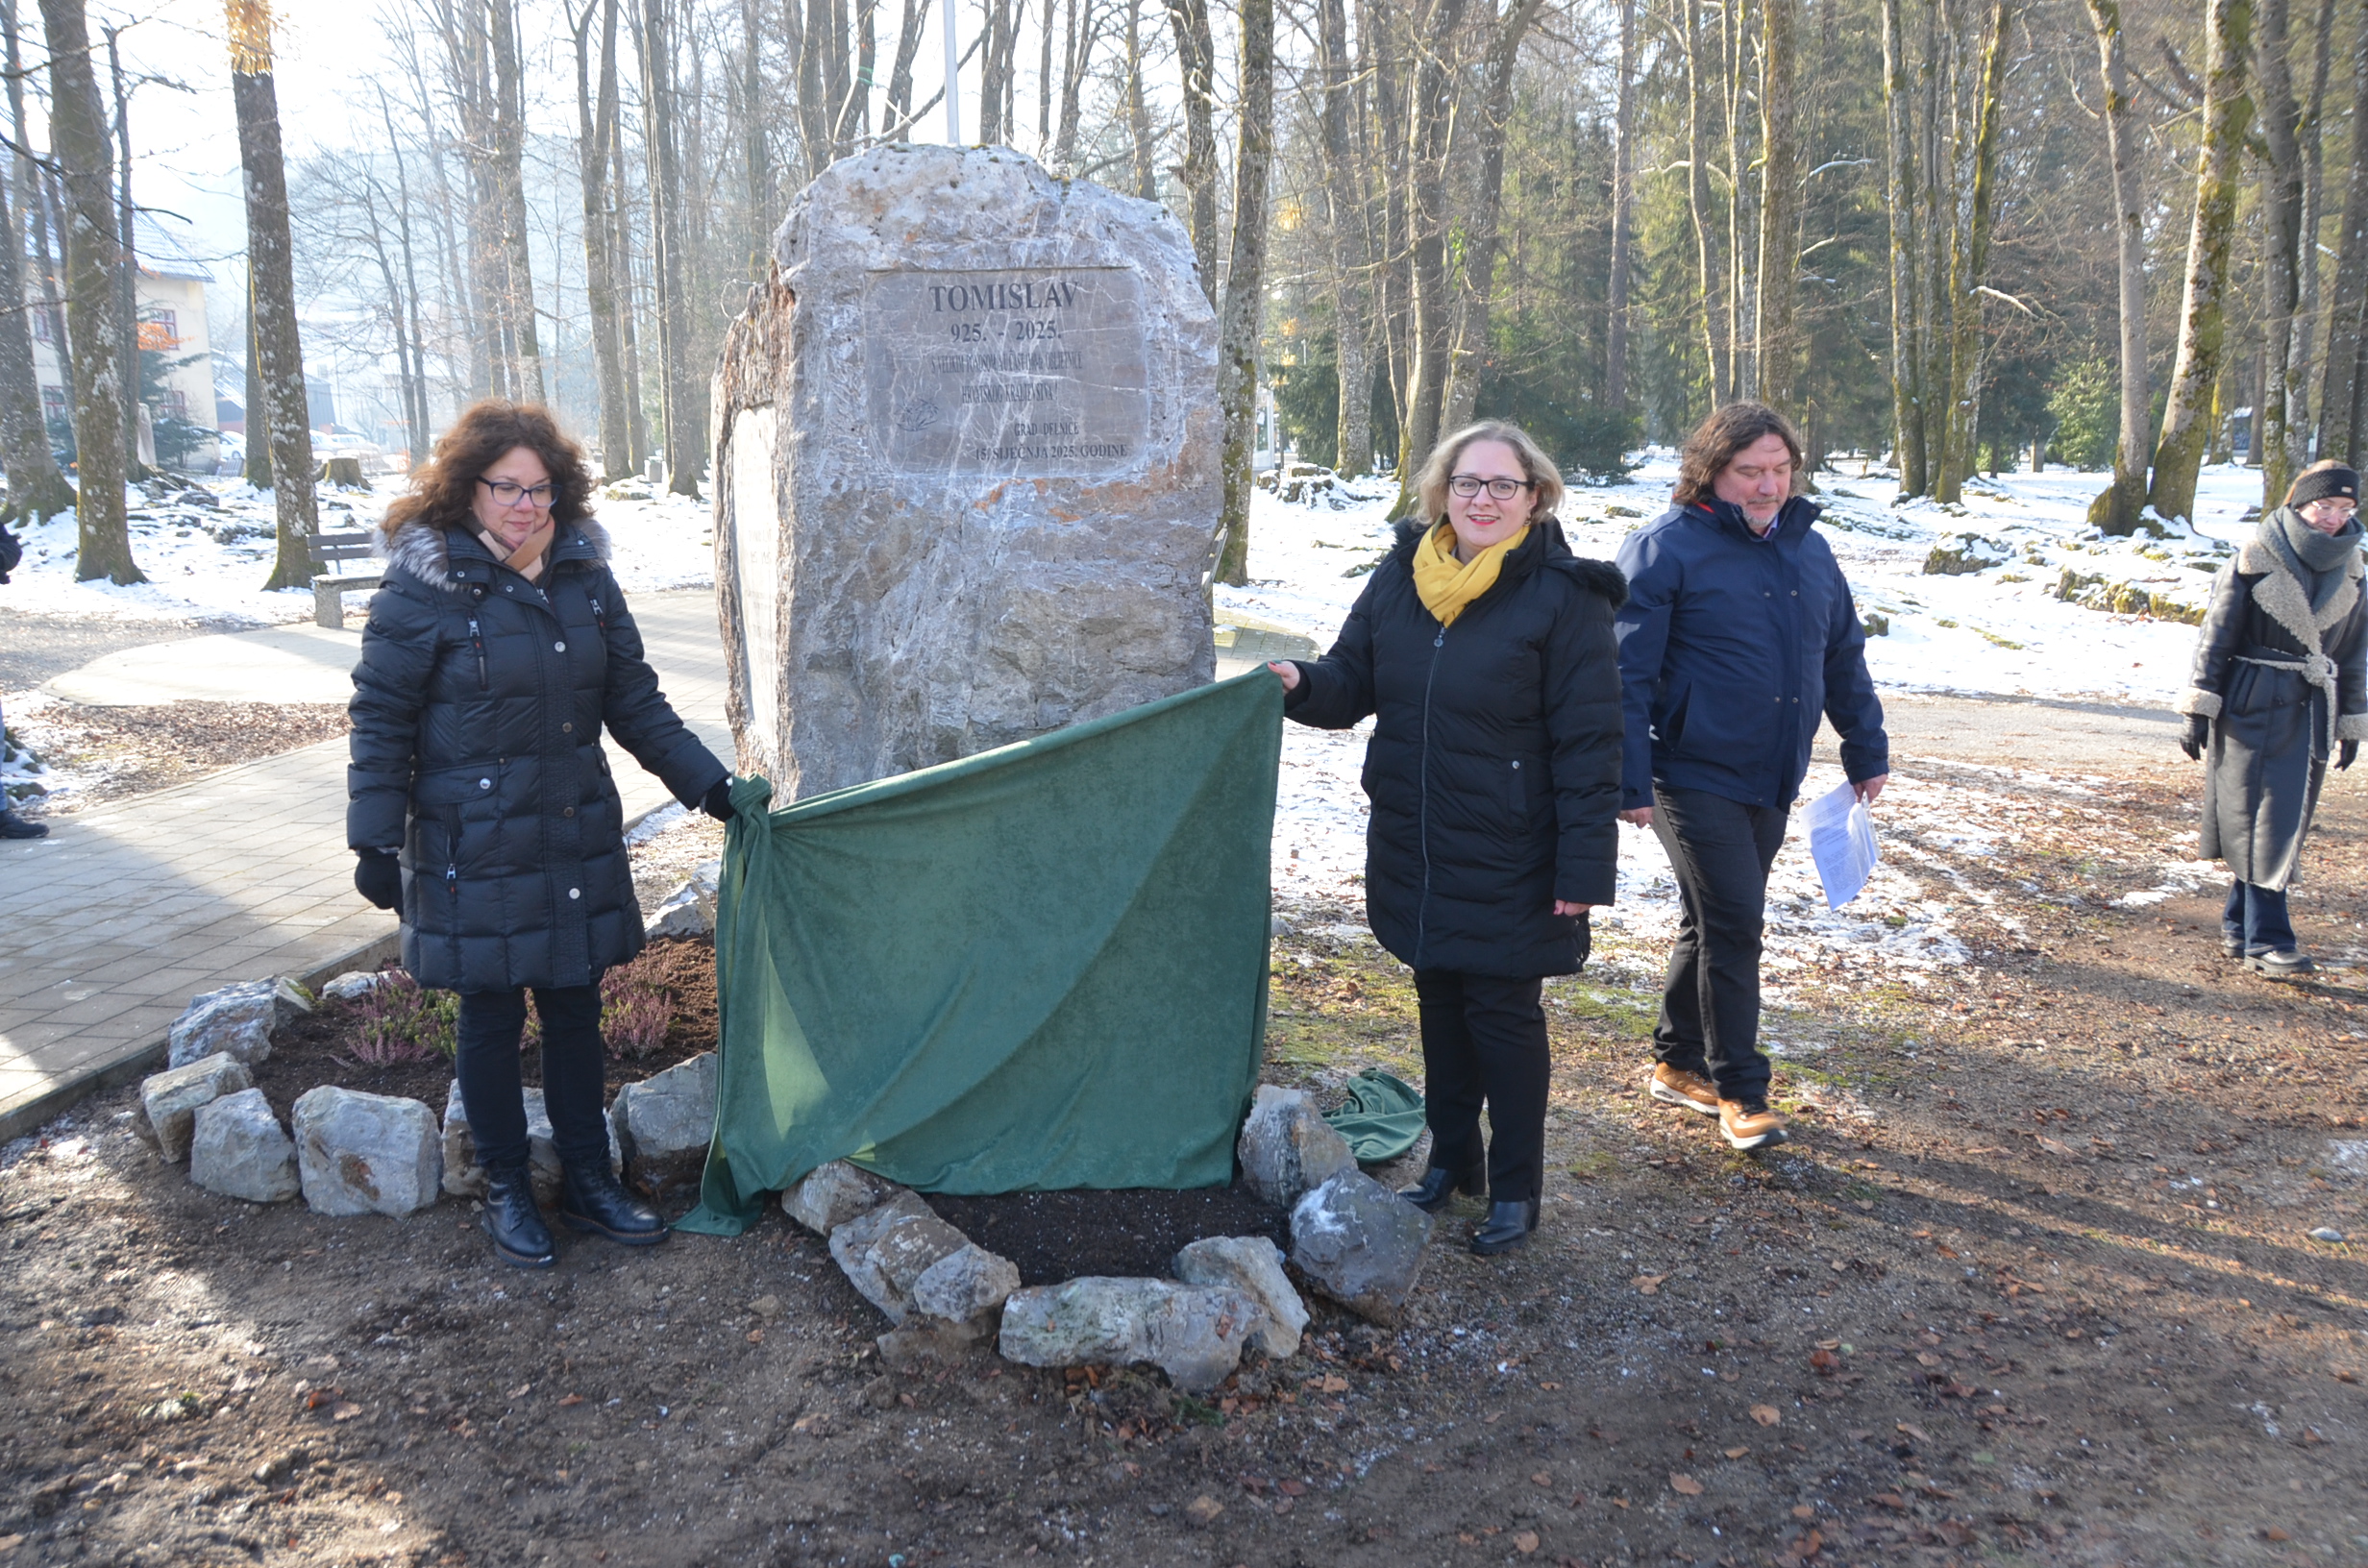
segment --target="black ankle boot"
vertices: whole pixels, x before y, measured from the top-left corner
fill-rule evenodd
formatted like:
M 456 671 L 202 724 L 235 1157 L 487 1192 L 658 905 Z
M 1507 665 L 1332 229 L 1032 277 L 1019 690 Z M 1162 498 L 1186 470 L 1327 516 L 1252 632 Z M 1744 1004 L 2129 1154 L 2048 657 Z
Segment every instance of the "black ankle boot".
M 668 1226 L 658 1213 L 630 1195 L 604 1159 L 588 1164 L 565 1164 L 559 1212 L 562 1219 L 578 1230 L 588 1231 L 626 1245 L 649 1245 L 662 1241 L 669 1233 Z
M 512 1170 L 490 1170 L 481 1224 L 502 1260 L 515 1267 L 547 1268 L 555 1262 L 554 1239 L 539 1212 L 528 1167 L 523 1164 Z
M 1461 1173 L 1433 1165 L 1416 1186 L 1402 1190 L 1400 1195 L 1426 1213 L 1435 1213 L 1446 1206 L 1458 1190 L 1467 1195 L 1478 1196 L 1486 1190 L 1485 1168 L 1479 1167 Z
M 1484 1256 L 1501 1253 L 1522 1246 L 1539 1224 L 1540 1204 L 1538 1199 L 1492 1203 L 1486 1223 L 1473 1235 L 1469 1245 L 1472 1252 Z

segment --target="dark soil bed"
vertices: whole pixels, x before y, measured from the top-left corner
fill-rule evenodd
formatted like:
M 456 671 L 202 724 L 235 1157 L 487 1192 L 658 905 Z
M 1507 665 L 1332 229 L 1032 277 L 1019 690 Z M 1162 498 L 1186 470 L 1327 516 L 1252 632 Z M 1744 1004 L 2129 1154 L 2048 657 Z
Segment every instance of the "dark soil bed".
M 975 1196 L 927 1193 L 929 1207 L 978 1244 L 1014 1262 L 1025 1286 L 1048 1285 L 1077 1276 L 1168 1276 L 1175 1253 L 1190 1241 L 1211 1237 L 1267 1236 L 1288 1250 L 1288 1215 L 1241 1186 L 1179 1190 L 1150 1189 L 1073 1190 Z
M 385 1011 L 369 1000 L 324 999 L 314 1013 L 297 1021 L 277 1037 L 271 1057 L 253 1069 L 255 1082 L 283 1118 L 301 1094 L 323 1084 L 422 1100 L 440 1115 L 453 1075 L 449 1007 L 435 1015 L 436 993 L 426 993 L 432 1016 L 382 1049 L 372 1046 L 374 1027 Z M 612 984 L 629 989 L 645 1003 L 658 997 L 668 1011 L 662 1038 L 637 1050 L 628 1031 L 608 1022 L 608 1097 L 624 1084 L 653 1075 L 717 1045 L 718 1021 L 712 943 L 704 939 L 662 939 L 609 977 Z M 521 1077 L 529 1087 L 540 1084 L 540 1062 L 530 1014 L 527 1048 L 522 1052 Z
M 165 704 L 115 707 L 53 702 L 11 721 L 11 726 L 43 762 L 76 786 L 51 801 L 36 795 L 19 803 L 32 815 L 56 815 L 105 801 L 152 793 L 234 766 L 307 747 L 345 734 L 349 726 L 343 704 L 251 703 L 189 700 Z

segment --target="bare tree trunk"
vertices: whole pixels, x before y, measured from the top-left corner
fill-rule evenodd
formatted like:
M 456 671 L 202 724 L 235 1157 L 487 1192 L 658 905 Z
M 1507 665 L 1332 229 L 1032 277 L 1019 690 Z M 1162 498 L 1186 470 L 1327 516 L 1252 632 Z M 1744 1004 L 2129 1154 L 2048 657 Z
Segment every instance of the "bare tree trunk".
M 1126 103 L 1134 173 L 1134 195 L 1143 200 L 1157 200 L 1158 189 L 1151 124 L 1145 93 L 1141 25 L 1142 0 L 1126 0 Z
M 21 62 L 16 0 L 0 0 L 0 29 L 5 29 L 5 72 L 12 131 L 19 210 L 15 233 L 21 240 L 30 229 L 35 275 L 26 282 L 27 309 L 38 311 L 46 322 L 64 386 L 74 384 L 71 355 L 49 235 L 61 232 L 49 208 L 46 183 L 33 158 L 23 86 L 25 75 Z M 65 500 L 43 516 L 72 507 L 71 490 L 61 473 L 58 480 Z M 56 473 L 54 454 L 49 465 Z M 40 419 L 45 433 L 46 415 Z
M 646 0 L 641 49 L 650 164 L 650 190 L 667 481 L 670 492 L 697 498 L 701 467 L 702 434 L 689 382 L 689 337 L 684 292 L 687 283 L 678 164 L 672 130 L 676 110 L 672 86 L 672 41 L 664 0 Z
M 618 303 L 617 322 L 622 350 L 629 466 L 638 472 L 653 445 L 643 400 L 644 383 L 639 356 L 630 191 L 622 118 L 618 116 L 611 145 L 611 188 L 615 193 L 615 231 L 613 243 Z
M 126 355 L 125 405 L 126 473 L 133 481 L 148 478 L 148 469 L 138 454 L 138 406 L 142 385 L 136 279 L 138 271 L 131 182 L 131 147 L 128 125 L 128 91 L 121 64 L 119 46 L 120 26 L 102 29 L 107 41 L 113 110 L 113 142 L 119 266 L 115 296 L 119 329 Z
M 2246 81 L 2252 24 L 2252 0 L 2209 0 L 2207 16 L 2208 49 L 2203 142 L 2186 264 L 2180 336 L 2161 436 L 2155 454 L 2148 504 L 2158 518 L 2185 520 L 2192 516 L 2199 469 L 2215 422 L 2213 405 L 2224 352 L 2225 309 L 2239 160 L 2253 112 Z
M 2326 370 L 2319 404 L 2318 455 L 2352 458 L 2362 450 L 2358 366 L 2362 345 L 2368 343 L 2368 331 L 2363 331 L 2363 310 L 2368 310 L 2368 3 L 2361 4 L 2354 36 L 2352 132 L 2346 195 L 2342 212 L 2335 276 L 2332 282 Z
M 1204 295 L 1217 303 L 1217 212 L 1214 71 L 1214 47 L 1206 0 L 1166 0 L 1183 83 L 1186 145 L 1181 176 L 1190 204 L 1190 228 Z
M 1513 79 L 1522 42 L 1542 0 L 1511 0 L 1491 45 L 1478 135 L 1478 179 L 1465 220 L 1465 260 L 1462 288 L 1457 292 L 1453 345 L 1441 421 L 1443 433 L 1468 424 L 1476 402 L 1479 365 L 1490 329 L 1498 245 L 1506 132 L 1511 113 Z
M 833 46 L 829 0 L 805 0 L 805 15 L 799 57 L 796 109 L 807 181 L 817 177 L 830 160 L 830 109 L 826 60 Z M 645 98 L 645 140 L 654 147 L 655 133 Z M 785 0 L 785 9 L 795 10 L 800 0 Z M 945 0 L 950 6 L 959 0 Z
M 1360 0 L 1362 54 L 1372 85 L 1374 111 L 1369 128 L 1376 149 L 1383 185 L 1381 243 L 1376 247 L 1379 343 L 1391 393 L 1394 414 L 1401 433 L 1411 406 L 1413 355 L 1411 345 L 1411 167 L 1404 63 L 1413 54 L 1412 21 L 1386 0 Z
M 269 404 L 263 394 L 260 359 L 255 326 L 253 267 L 248 268 L 248 286 L 245 373 L 246 400 L 244 478 L 251 488 L 270 493 L 274 487 L 271 461 Z
M 1800 0 L 1762 0 L 1763 33 L 1762 106 L 1763 177 L 1759 217 L 1755 362 L 1759 370 L 1761 399 L 1782 411 L 1799 415 L 1793 404 L 1798 351 L 1794 324 L 1802 203 L 1801 139 L 1797 120 L 1797 38 Z
M 1014 132 L 1005 110 L 1012 91 L 1012 57 L 1016 34 L 1013 13 L 1013 0 L 986 0 L 988 41 L 981 76 L 979 142 L 983 145 L 1006 145 Z
M 267 590 L 304 586 L 313 575 L 307 543 L 317 528 L 308 404 L 295 301 L 286 190 L 273 80 L 269 12 L 260 0 L 230 0 L 230 37 L 247 215 L 257 384 L 250 382 L 250 403 L 266 404 L 279 549 Z
M 1985 347 L 1983 296 L 1994 216 L 1996 150 L 1999 136 L 2010 13 L 2009 0 L 1990 0 L 1970 111 L 1973 119 L 1967 184 L 1962 196 L 1963 215 L 1951 254 L 1949 279 L 1949 375 L 1946 438 L 1935 498 L 1946 504 L 1961 501 L 1962 481 L 1974 472 L 1980 427 L 1980 400 Z
M 1921 360 L 1916 349 L 1917 323 L 1915 192 L 1918 186 L 1913 129 L 1913 100 L 1911 95 L 1899 0 L 1885 0 L 1882 8 L 1887 139 L 1886 192 L 1889 233 L 1890 334 L 1895 443 L 1902 495 L 1924 496 L 1929 488 L 1922 408 Z
M 2151 416 L 2146 321 L 2144 208 L 2136 127 L 2133 124 L 2129 71 L 2124 47 L 2119 0 L 2086 0 L 2097 45 L 2109 154 L 2114 183 L 2118 266 L 2120 417 L 2112 484 L 2090 505 L 2089 521 L 2109 534 L 2134 534 L 2144 503 L 2151 431 Z
M 1750 164 L 1743 139 L 1749 95 L 1745 63 L 1751 39 L 1747 17 L 1748 0 L 1727 0 L 1721 9 L 1723 120 L 1729 175 L 1727 311 L 1732 384 L 1730 397 L 1756 398 L 1759 393 L 1756 306 L 1757 293 L 1752 275 L 1756 252 L 1752 242 L 1756 222 L 1745 174 Z
M 1958 226 L 1957 186 L 1961 170 L 1944 132 L 1946 101 L 1954 96 L 1944 86 L 1957 72 L 1953 0 L 1943 0 L 1943 8 L 1923 7 L 1922 33 L 1926 41 L 1920 83 L 1923 174 L 1919 231 L 1917 344 L 1928 480 L 1937 490 L 1947 447 L 1950 336 L 1947 331 L 1947 265 Z
M 1605 402 L 1614 409 L 1625 407 L 1633 239 L 1633 184 L 1636 128 L 1637 0 L 1619 0 L 1620 49 L 1616 98 L 1610 270 L 1607 291 Z
M 2311 404 L 2320 314 L 2323 305 L 2319 255 L 2324 219 L 2324 103 L 2331 63 L 2335 0 L 2318 0 L 2313 29 L 2314 47 L 2310 86 L 2303 111 L 2300 134 L 2306 169 L 2299 249 L 2300 297 L 2295 330 L 2290 336 L 2287 375 L 2287 416 L 2305 461 L 2310 456 L 2315 421 Z
M 1262 328 L 1268 221 L 1268 196 L 1273 139 L 1273 0 L 1238 0 L 1241 22 L 1234 217 L 1227 278 L 1220 313 L 1219 396 L 1223 416 L 1221 544 L 1214 571 L 1218 580 L 1236 586 L 1246 584 L 1256 427 L 1259 350 Z
M 538 404 L 547 401 L 532 280 L 524 178 L 525 110 L 516 0 L 489 0 L 488 25 L 495 77 L 494 147 L 510 330 L 514 344 L 518 398 Z
M 579 161 L 587 303 L 598 388 L 603 478 L 612 481 L 629 476 L 635 463 L 628 425 L 613 248 L 615 223 L 608 207 L 607 176 L 611 138 L 617 135 L 616 0 L 587 0 L 581 19 L 574 23 L 579 117 Z M 596 97 L 591 67 L 592 23 L 596 12 L 601 22 L 599 88 Z
M 125 512 L 124 367 L 126 353 L 115 307 L 118 257 L 109 140 L 93 69 L 83 0 L 39 0 L 50 59 L 50 139 L 65 188 L 64 237 L 75 362 L 73 417 L 78 461 L 78 581 L 105 577 L 118 585 L 146 580 L 132 558 Z
M 1723 264 L 1719 253 L 1709 177 L 1710 138 L 1704 123 L 1704 105 L 1709 102 L 1707 73 L 1703 68 L 1701 0 L 1685 0 L 1684 16 L 1690 213 L 1695 240 L 1698 288 L 1710 404 L 1714 408 L 1727 401 L 1731 391 L 1732 368 L 1724 306 Z
M 1369 326 L 1366 217 L 1350 128 L 1355 87 L 1354 63 L 1348 53 L 1345 0 L 1319 0 L 1323 93 L 1321 125 L 1332 245 L 1337 378 L 1335 469 L 1344 477 L 1361 477 L 1369 470 L 1371 458 Z
M 1455 303 L 1447 264 L 1447 157 L 1453 118 L 1456 38 L 1463 23 L 1465 0 L 1432 0 L 1414 95 L 1409 218 L 1412 257 L 1411 301 L 1413 363 L 1405 416 L 1402 420 L 1398 471 L 1401 491 L 1394 515 L 1412 516 L 1414 478 L 1441 434 Z
M 894 140 L 907 141 L 914 112 L 911 105 L 913 69 L 924 36 L 930 0 L 902 0 L 897 49 L 891 72 L 887 97 L 886 125 L 893 128 Z M 794 12 L 794 0 L 788 8 Z
M 766 131 L 771 117 L 762 70 L 762 23 L 759 0 L 741 0 L 742 48 L 741 69 L 742 158 L 746 192 L 747 269 L 751 281 L 761 280 L 766 275 L 767 259 L 765 249 L 773 200 L 773 175 Z
M 1054 145 L 1055 165 L 1067 172 L 1076 165 L 1084 81 L 1091 71 L 1094 47 L 1100 35 L 1100 21 L 1089 0 L 1069 0 L 1067 38 L 1063 54 L 1058 129 Z
M 2303 465 L 2306 442 L 2302 426 L 2289 408 L 2289 374 L 2300 301 L 2304 168 L 2298 138 L 2300 112 L 2292 88 L 2287 0 L 2260 0 L 2257 49 L 2261 88 L 2260 114 L 2266 149 L 2262 208 L 2263 341 L 2254 402 L 2257 434 L 2250 455 L 2262 468 L 2265 510 L 2282 502 L 2290 480 Z
M 400 139 L 396 135 L 386 96 L 382 86 L 379 91 L 382 121 L 398 177 L 398 234 L 403 262 L 404 283 L 408 299 L 408 331 L 414 360 L 407 383 L 405 404 L 408 457 L 414 466 L 428 460 L 431 421 L 426 385 L 426 345 L 414 257 L 407 169 Z

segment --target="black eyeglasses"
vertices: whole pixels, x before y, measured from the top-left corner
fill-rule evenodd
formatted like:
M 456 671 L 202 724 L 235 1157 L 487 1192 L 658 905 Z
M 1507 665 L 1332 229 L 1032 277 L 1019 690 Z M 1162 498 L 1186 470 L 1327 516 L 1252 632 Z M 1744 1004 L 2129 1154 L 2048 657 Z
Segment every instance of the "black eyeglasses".
M 478 482 L 486 486 L 499 506 L 506 508 L 515 506 L 522 498 L 529 500 L 537 510 L 550 508 L 555 498 L 555 483 L 549 481 L 530 487 L 523 486 L 512 481 L 488 479 L 481 477 Z
M 1483 479 L 1472 476 L 1455 476 L 1448 480 L 1448 489 L 1455 496 L 1466 499 L 1476 497 L 1484 487 L 1492 498 L 1498 501 L 1508 501 L 1523 490 L 1535 488 L 1535 481 L 1501 478 Z

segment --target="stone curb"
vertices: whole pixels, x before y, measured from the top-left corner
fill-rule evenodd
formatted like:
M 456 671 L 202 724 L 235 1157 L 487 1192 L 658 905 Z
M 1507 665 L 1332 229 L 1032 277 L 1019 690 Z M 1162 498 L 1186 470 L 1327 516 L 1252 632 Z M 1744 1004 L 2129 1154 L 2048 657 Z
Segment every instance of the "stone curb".
M 169 1046 L 167 1024 L 153 1040 L 62 1080 L 0 1111 L 0 1144 L 37 1132 L 43 1125 L 93 1094 L 140 1080 L 163 1066 Z M 364 943 L 294 977 L 313 992 L 336 975 L 352 969 L 373 969 L 401 955 L 399 929 Z M 629 834 L 653 816 L 676 803 L 669 798 L 626 820 L 623 831 Z

